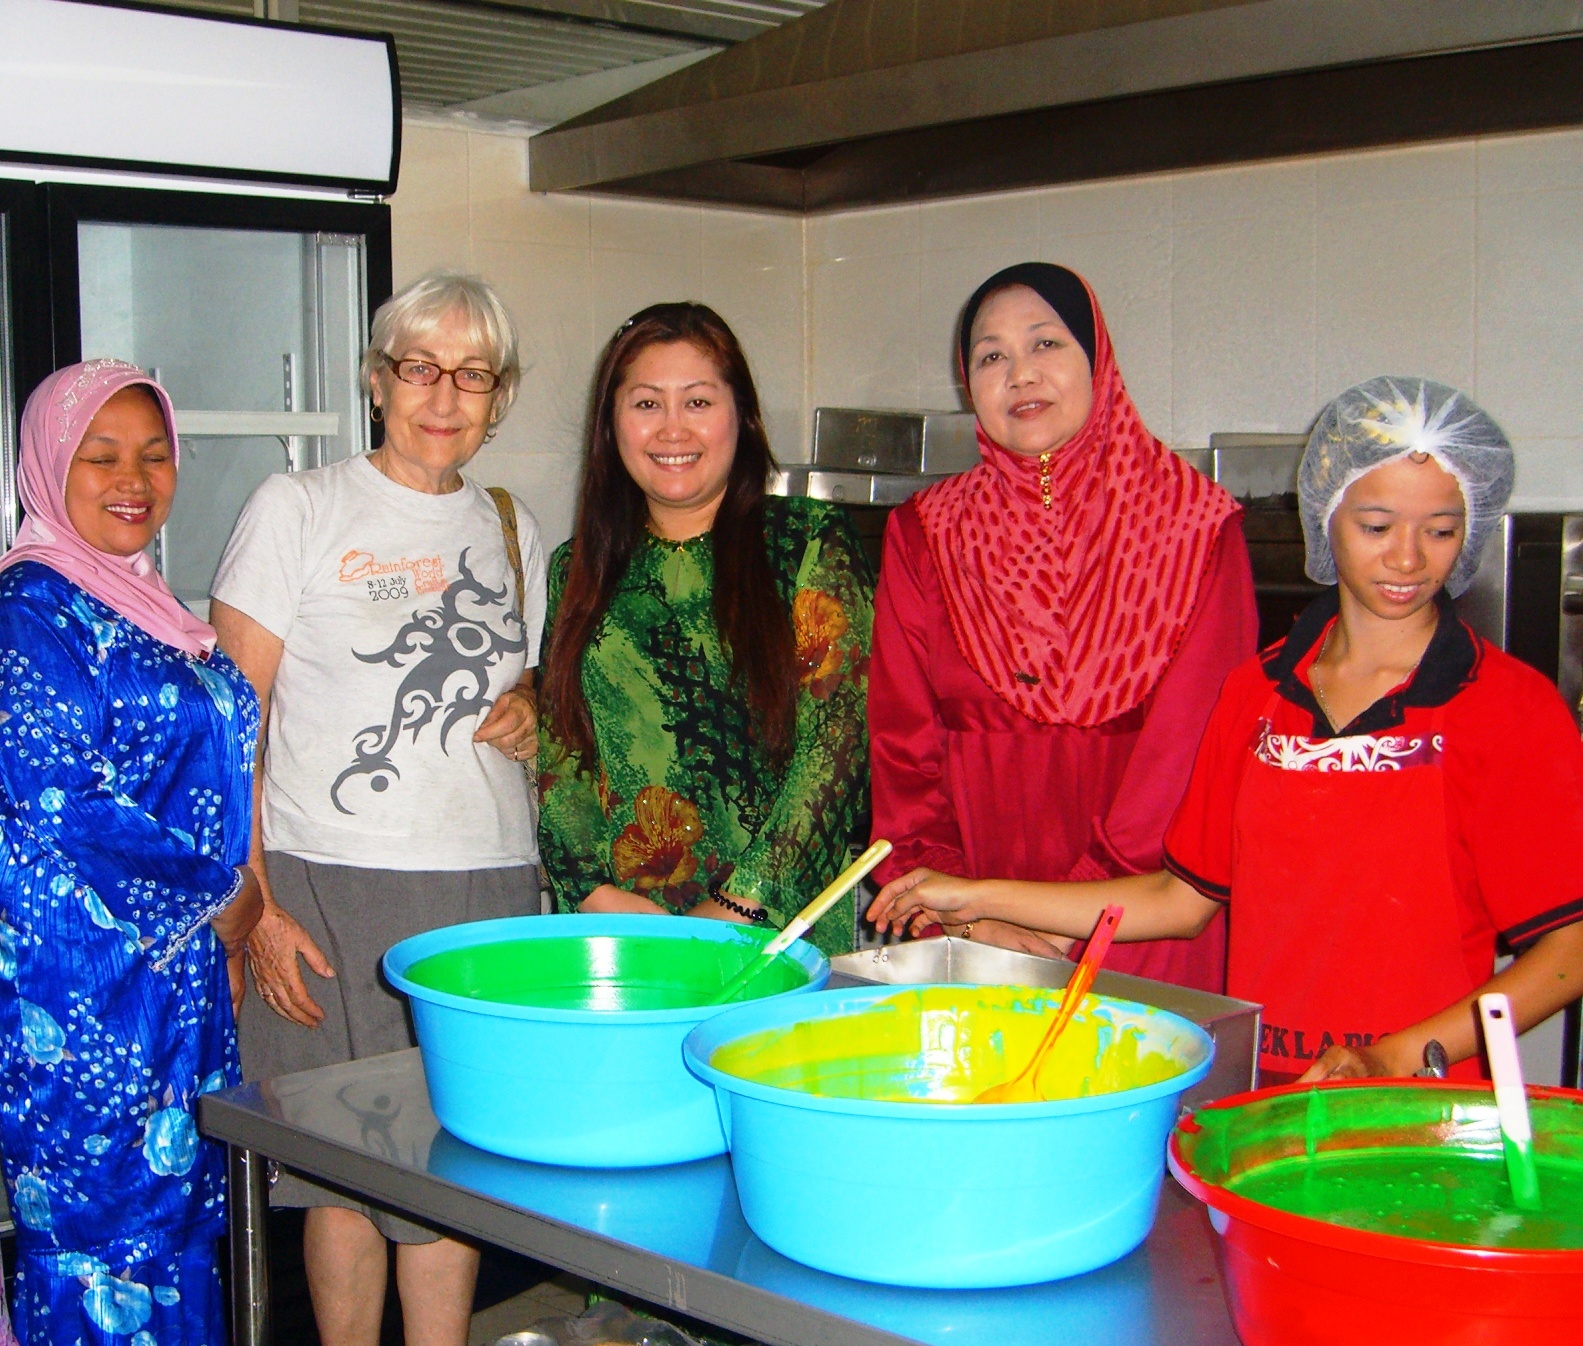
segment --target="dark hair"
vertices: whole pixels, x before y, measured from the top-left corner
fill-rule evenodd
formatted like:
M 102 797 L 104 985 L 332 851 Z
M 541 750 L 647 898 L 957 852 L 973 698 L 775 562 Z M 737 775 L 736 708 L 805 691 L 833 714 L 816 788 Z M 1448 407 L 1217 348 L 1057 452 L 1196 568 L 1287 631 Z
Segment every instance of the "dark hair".
M 973 324 L 980 310 L 990 297 L 1015 286 L 1024 286 L 1032 290 L 1054 309 L 1085 353 L 1091 370 L 1094 366 L 1096 346 L 1093 304 L 1084 281 L 1068 268 L 1043 262 L 1025 262 L 1002 269 L 980 284 L 964 306 L 959 325 L 959 360 L 964 384 L 969 380 Z
M 587 430 L 585 459 L 568 570 L 545 662 L 543 709 L 556 737 L 587 771 L 597 758 L 592 719 L 581 686 L 583 654 L 596 633 L 645 530 L 648 514 L 646 498 L 621 461 L 616 435 L 616 400 L 632 362 L 650 346 L 687 341 L 708 358 L 733 393 L 738 425 L 737 444 L 724 492 L 712 524 L 714 573 L 713 611 L 717 631 L 731 661 L 731 684 L 745 688 L 753 736 L 774 762 L 784 763 L 792 746 L 797 679 L 791 618 L 771 570 L 765 536 L 765 493 L 774 463 L 751 374 L 739 342 L 726 323 L 705 304 L 661 303 L 641 310 L 620 327 L 604 349 L 595 374 Z

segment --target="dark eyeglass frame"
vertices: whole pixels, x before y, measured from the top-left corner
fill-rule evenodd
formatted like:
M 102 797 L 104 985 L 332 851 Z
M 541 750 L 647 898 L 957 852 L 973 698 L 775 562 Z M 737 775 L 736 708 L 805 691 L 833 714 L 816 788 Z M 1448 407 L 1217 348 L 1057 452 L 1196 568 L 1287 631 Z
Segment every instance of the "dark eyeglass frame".
M 418 358 L 397 359 L 384 352 L 380 352 L 382 358 L 397 378 L 413 386 L 433 387 L 444 377 L 448 375 L 459 392 L 477 395 L 493 394 L 501 385 L 501 376 L 491 369 L 474 367 L 444 368 L 429 360 Z M 457 380 L 457 375 L 464 372 L 486 377 L 491 381 L 488 387 L 482 388 L 465 387 Z M 420 365 L 435 371 L 434 378 L 426 380 L 411 377 L 403 371 L 403 366 Z

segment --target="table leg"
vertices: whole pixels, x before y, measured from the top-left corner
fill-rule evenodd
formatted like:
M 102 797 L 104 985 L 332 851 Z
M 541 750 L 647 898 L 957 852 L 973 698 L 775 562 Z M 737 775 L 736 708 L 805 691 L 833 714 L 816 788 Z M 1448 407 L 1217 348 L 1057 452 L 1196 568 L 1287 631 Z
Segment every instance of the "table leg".
M 268 1203 L 267 1158 L 256 1152 L 230 1146 L 230 1250 L 232 1301 L 232 1346 L 271 1346 L 267 1249 L 267 1225 Z

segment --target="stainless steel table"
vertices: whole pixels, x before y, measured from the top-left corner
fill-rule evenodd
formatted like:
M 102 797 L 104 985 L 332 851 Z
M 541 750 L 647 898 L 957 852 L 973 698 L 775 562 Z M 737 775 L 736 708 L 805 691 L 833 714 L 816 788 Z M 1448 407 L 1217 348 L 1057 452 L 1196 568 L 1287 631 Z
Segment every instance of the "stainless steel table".
M 509 1160 L 470 1147 L 439 1127 L 430 1107 L 417 1049 L 213 1093 L 201 1099 L 201 1129 L 233 1146 L 233 1261 L 239 1346 L 262 1346 L 266 1340 L 261 1155 L 270 1157 L 466 1236 L 515 1251 L 614 1289 L 778 1346 L 897 1346 L 902 1343 L 983 1346 L 1237 1346 L 1225 1307 L 1206 1216 L 1167 1176 L 1158 1220 L 1148 1241 L 1125 1260 L 1088 1275 L 1038 1286 L 992 1291 L 920 1291 L 870 1285 L 814 1271 L 778 1255 L 753 1236 L 743 1220 L 727 1158 L 651 1170 L 573 1170 Z M 905 1181 L 907 1165 L 949 1163 L 949 1156 L 914 1155 L 882 1163 L 854 1155 L 852 1182 L 871 1185 L 879 1202 L 886 1182 Z M 522 1098 L 525 1125 L 533 1125 L 533 1098 Z

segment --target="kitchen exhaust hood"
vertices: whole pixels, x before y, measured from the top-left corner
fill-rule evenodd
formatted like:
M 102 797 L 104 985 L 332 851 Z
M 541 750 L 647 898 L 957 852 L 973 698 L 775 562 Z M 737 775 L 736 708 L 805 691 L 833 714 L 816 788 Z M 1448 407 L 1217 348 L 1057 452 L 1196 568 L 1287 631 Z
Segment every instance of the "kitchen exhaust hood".
M 807 211 L 991 191 L 1226 162 L 1583 123 L 1583 3 L 1537 0 L 833 0 L 826 6 L 542 133 L 530 142 L 530 187 L 542 191 L 579 189 Z

